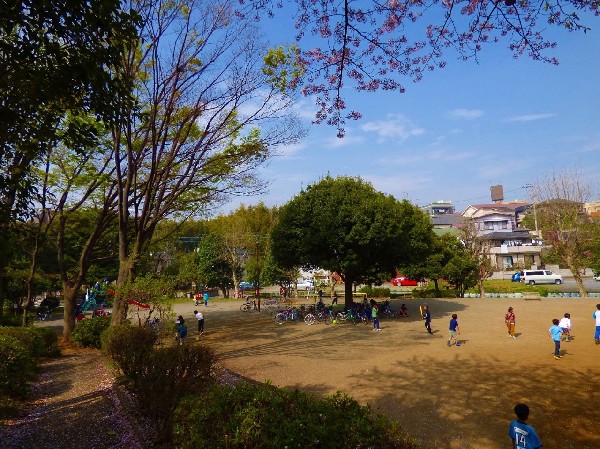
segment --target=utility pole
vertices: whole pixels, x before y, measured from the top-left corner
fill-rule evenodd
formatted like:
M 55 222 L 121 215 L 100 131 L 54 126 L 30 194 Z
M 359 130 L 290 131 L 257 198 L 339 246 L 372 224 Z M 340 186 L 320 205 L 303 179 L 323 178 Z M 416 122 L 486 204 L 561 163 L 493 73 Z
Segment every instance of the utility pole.
M 530 183 L 526 183 L 522 188 L 532 191 L 529 194 L 532 200 L 533 204 L 534 219 L 535 227 L 535 232 L 536 236 L 540 239 L 542 238 L 541 234 L 539 230 L 537 217 L 536 206 L 536 199 L 534 193 L 534 185 Z

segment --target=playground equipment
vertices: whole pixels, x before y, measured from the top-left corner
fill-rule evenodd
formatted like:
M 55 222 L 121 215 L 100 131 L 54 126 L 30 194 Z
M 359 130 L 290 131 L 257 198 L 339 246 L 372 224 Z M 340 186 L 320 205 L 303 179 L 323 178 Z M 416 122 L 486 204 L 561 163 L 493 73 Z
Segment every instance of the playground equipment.
M 130 304 L 135 305 L 140 308 L 145 309 L 149 309 L 150 307 L 150 305 L 145 303 L 142 303 L 138 301 L 133 299 L 129 299 L 128 302 Z
M 87 311 L 92 310 L 93 312 L 92 316 L 97 316 L 96 312 L 100 307 L 103 311 L 105 307 L 109 306 L 106 299 L 113 296 L 114 292 L 108 290 L 108 282 L 106 279 L 104 283 L 98 282 L 91 289 L 87 289 L 84 301 L 83 301 L 76 311 L 76 315 L 80 315 Z

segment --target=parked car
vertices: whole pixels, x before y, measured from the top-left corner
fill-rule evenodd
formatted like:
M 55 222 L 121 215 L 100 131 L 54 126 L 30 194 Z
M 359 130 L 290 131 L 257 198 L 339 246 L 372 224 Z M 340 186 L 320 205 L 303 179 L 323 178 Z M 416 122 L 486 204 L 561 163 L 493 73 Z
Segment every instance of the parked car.
M 531 285 L 547 283 L 552 284 L 556 284 L 558 285 L 563 283 L 563 279 L 561 275 L 553 273 L 552 271 L 546 270 L 524 270 L 521 276 L 521 282 Z
M 523 273 L 522 271 L 517 271 L 519 272 L 516 272 L 512 275 L 511 280 L 513 282 L 520 282 L 522 277 Z
M 392 284 L 395 286 L 418 286 L 418 282 L 417 280 L 409 279 L 405 277 L 401 276 L 403 277 L 397 277 L 393 279 L 392 280 Z
M 252 282 L 242 281 L 239 284 L 239 289 L 242 290 L 252 289 L 254 288 L 254 284 Z
M 596 275 L 594 275 L 593 278 L 593 280 L 598 281 L 600 281 L 600 274 Z

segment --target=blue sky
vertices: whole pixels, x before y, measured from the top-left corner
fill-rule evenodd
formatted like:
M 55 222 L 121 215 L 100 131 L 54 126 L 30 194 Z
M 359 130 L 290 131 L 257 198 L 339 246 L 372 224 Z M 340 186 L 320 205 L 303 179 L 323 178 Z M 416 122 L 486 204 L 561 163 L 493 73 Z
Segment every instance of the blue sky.
M 325 125 L 310 125 L 307 137 L 300 144 L 278 149 L 282 153 L 259 171 L 264 178 L 271 180 L 270 193 L 261 196 L 237 199 L 225 206 L 224 210 L 233 210 L 241 203 L 249 205 L 262 201 L 269 206 L 285 204 L 304 187 L 327 175 L 361 176 L 379 190 L 422 206 L 436 200 L 452 200 L 459 212 L 469 205 L 490 201 L 490 186 L 500 184 L 504 186 L 505 200 L 528 199 L 527 191 L 521 187 L 542 178 L 545 174 L 565 168 L 580 170 L 593 187 L 597 187 L 600 173 L 600 18 L 589 18 L 593 29 L 586 34 L 551 31 L 559 46 L 552 53 L 560 59 L 558 67 L 526 58 L 514 59 L 504 43 L 488 46 L 480 55 L 479 61 L 461 61 L 448 54 L 446 68 L 426 73 L 423 80 L 417 83 L 405 79 L 406 93 L 358 93 L 346 88 L 348 108 L 358 110 L 364 115 L 361 120 L 347 123 L 345 139 L 337 139 L 335 128 Z M 298 112 L 309 124 L 316 108 L 308 97 L 298 103 Z M 286 36 L 280 27 L 276 42 L 292 42 L 293 35 Z M 594 200 L 600 198 L 597 189 Z

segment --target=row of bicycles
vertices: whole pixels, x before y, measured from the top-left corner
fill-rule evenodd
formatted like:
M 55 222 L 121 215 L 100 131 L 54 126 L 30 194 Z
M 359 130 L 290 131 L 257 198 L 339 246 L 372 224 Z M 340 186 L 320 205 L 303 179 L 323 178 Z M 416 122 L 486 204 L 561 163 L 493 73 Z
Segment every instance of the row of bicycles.
M 291 299 L 279 298 L 271 298 L 267 299 L 261 299 L 261 307 L 272 308 L 282 308 L 280 307 L 290 308 L 292 303 Z M 245 296 L 245 301 L 241 304 L 240 309 L 242 312 L 258 311 L 258 304 L 256 299 Z
M 311 306 L 290 307 L 282 311 L 277 311 L 272 313 L 273 320 L 278 324 L 282 324 L 289 321 L 297 323 L 303 321 L 308 325 L 312 325 L 316 323 L 333 324 L 359 324 L 357 323 L 368 324 L 371 320 L 371 307 L 363 304 L 355 304 L 354 308 L 346 308 L 342 311 L 333 311 L 332 306 Z M 379 318 L 388 318 L 392 319 L 408 317 L 406 310 L 395 312 L 389 307 L 389 300 L 379 304 L 380 310 Z

